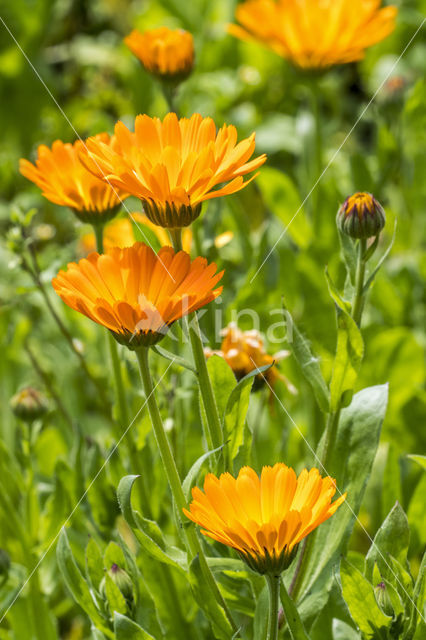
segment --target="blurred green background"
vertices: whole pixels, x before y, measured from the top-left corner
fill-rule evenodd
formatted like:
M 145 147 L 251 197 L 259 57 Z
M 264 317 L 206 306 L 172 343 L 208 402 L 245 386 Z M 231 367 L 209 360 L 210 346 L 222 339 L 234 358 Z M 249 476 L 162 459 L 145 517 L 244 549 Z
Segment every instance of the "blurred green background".
M 393 66 L 424 18 L 425 0 L 394 1 L 399 8 L 396 31 L 369 51 L 362 62 L 333 69 L 319 78 L 323 142 L 323 166 L 333 160 L 312 197 L 305 199 L 318 176 L 313 157 L 314 125 L 310 100 L 310 77 L 256 44 L 241 43 L 226 33 L 226 24 L 233 20 L 235 3 L 229 0 L 155 1 L 91 0 L 14 0 L 0 5 L 0 118 L 2 129 L 0 151 L 0 241 L 1 431 L 3 442 L 12 447 L 18 430 L 8 405 L 9 398 L 25 383 L 58 393 L 65 413 L 84 437 L 83 448 L 99 447 L 99 461 L 109 441 L 109 423 L 95 390 L 85 382 L 77 363 L 48 314 L 42 297 L 22 269 L 6 238 L 13 225 L 10 212 L 37 208 L 29 233 L 36 237 L 42 281 L 48 284 L 59 268 L 79 255 L 78 237 L 86 230 L 67 210 L 47 202 L 17 171 L 20 156 L 34 160 L 37 145 L 111 130 L 119 118 L 131 127 L 136 113 L 164 116 L 168 109 L 157 82 L 144 71 L 122 41 L 132 28 L 183 27 L 195 34 L 196 70 L 178 91 L 178 107 L 182 116 L 196 112 L 213 117 L 219 127 L 223 122 L 236 124 L 241 138 L 256 130 L 257 152 L 267 152 L 269 158 L 258 179 L 240 193 L 207 205 L 198 224 L 202 253 L 226 269 L 221 308 L 224 325 L 232 318 L 232 310 L 255 309 L 263 333 L 277 320 L 271 312 L 280 308 L 282 296 L 320 359 L 325 377 L 330 378 L 336 338 L 334 310 L 324 275 L 326 265 L 340 288 L 345 283 L 334 216 L 340 203 L 355 190 L 372 191 L 386 209 L 387 223 L 378 248 L 383 253 L 390 242 L 397 221 L 395 244 L 375 282 L 363 319 L 366 354 L 356 388 L 390 382 L 390 399 L 378 454 L 360 518 L 372 536 L 397 499 L 408 514 L 411 530 L 410 556 L 416 565 L 426 540 L 426 524 L 423 503 L 426 486 L 426 473 L 407 454 L 426 453 L 426 407 L 424 345 L 425 212 L 426 192 L 424 147 L 426 140 L 425 90 L 426 44 L 422 29 L 397 64 Z M 269 406 L 266 392 L 252 397 L 251 420 L 257 421 L 257 465 L 282 459 L 300 469 L 308 457 L 305 443 L 278 406 Z M 177 463 L 184 471 L 203 451 L 193 382 L 178 371 L 162 385 L 163 403 L 172 405 L 171 432 L 175 442 L 187 442 Z M 54 482 L 58 459 L 71 466 L 76 442 L 67 420 L 52 400 L 52 409 L 37 443 L 38 463 L 45 490 Z M 97 327 L 62 304 L 49 289 L 49 295 L 112 399 L 104 337 Z M 324 427 L 309 388 L 296 364 L 289 358 L 280 366 L 300 392 L 293 397 L 282 387 L 279 394 L 292 417 L 313 445 Z M 112 530 L 116 513 L 113 477 L 100 483 L 103 498 L 87 498 L 102 512 L 95 514 L 107 537 Z M 136 411 L 141 401 L 135 361 L 125 353 L 128 390 Z M 202 325 L 212 348 L 218 348 L 213 308 L 203 317 Z M 214 246 L 214 236 L 231 229 L 235 238 L 219 252 Z M 370 542 L 358 527 L 352 541 L 353 548 L 365 552 Z M 135 436 L 142 447 L 150 427 L 145 417 L 135 428 Z M 26 343 L 47 377 L 48 389 L 28 357 Z M 382 83 L 382 87 L 347 140 L 346 136 Z M 84 514 L 77 517 L 81 540 L 86 540 Z M 250 280 L 280 237 L 278 244 L 251 285 Z M 68 630 L 67 605 L 55 605 Z M 71 512 L 72 495 L 56 520 Z M 243 329 L 253 328 L 248 315 L 240 322 Z M 141 211 L 137 200 L 128 200 L 130 210 Z M 279 237 L 300 206 L 300 211 L 283 236 Z M 14 548 L 7 534 L 0 544 Z M 163 345 L 176 350 L 176 345 L 168 338 Z M 287 346 L 270 344 L 271 352 Z M 41 534 L 55 533 L 53 525 Z

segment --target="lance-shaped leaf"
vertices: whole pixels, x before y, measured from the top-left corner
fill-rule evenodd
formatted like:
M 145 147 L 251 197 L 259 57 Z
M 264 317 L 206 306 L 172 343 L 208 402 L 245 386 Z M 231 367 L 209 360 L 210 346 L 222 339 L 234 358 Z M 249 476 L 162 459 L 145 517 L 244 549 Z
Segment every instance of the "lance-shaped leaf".
M 336 306 L 337 312 L 337 318 L 338 330 L 336 354 L 330 386 L 330 410 L 333 412 L 337 411 L 340 406 L 346 407 L 350 404 L 364 351 L 363 340 L 359 329 L 354 321 L 346 311 Z
M 119 612 L 114 612 L 114 631 L 116 640 L 155 640 L 153 636 L 146 631 L 138 624 Z
M 291 324 L 292 335 L 292 339 L 289 343 L 290 348 L 294 357 L 299 365 L 304 376 L 311 386 L 320 409 L 326 414 L 329 410 L 329 392 L 321 371 L 319 360 L 313 353 L 307 340 L 299 330 L 293 320 L 283 301 L 283 308 L 286 315 Z
M 341 563 L 340 570 L 343 597 L 349 609 L 352 618 L 366 639 L 387 640 L 388 636 L 387 632 L 392 622 L 392 617 L 386 616 L 379 607 L 376 600 L 373 587 L 358 569 L 357 569 L 347 561 L 343 559 Z
M 65 530 L 66 529 L 62 529 L 59 537 L 57 549 L 57 556 L 58 564 L 66 584 L 76 602 L 82 607 L 96 627 L 103 632 L 105 636 L 114 640 L 114 635 L 108 627 L 107 622 L 97 608 L 95 604 L 88 585 L 84 579 L 74 559 Z
M 396 503 L 379 529 L 376 534 L 366 557 L 365 575 L 368 580 L 372 581 L 374 565 L 376 563 L 383 578 L 389 581 L 392 573 L 389 557 L 392 556 L 404 566 L 407 561 L 407 554 L 410 535 L 408 521 L 406 516 L 400 504 Z

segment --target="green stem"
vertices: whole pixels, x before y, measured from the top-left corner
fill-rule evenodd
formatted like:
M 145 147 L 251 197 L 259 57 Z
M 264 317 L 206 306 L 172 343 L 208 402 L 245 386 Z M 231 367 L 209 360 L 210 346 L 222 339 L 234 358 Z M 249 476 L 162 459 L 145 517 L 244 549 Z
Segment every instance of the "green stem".
M 138 361 L 153 429 L 172 494 L 177 507 L 179 523 L 186 538 L 189 555 L 191 560 L 198 554 L 202 573 L 216 600 L 223 609 L 234 631 L 237 632 L 237 627 L 223 598 L 208 564 L 195 530 L 192 526 L 184 527 L 182 519 L 182 509 L 187 508 L 187 504 L 176 465 L 164 427 L 154 393 L 154 388 L 149 367 L 149 347 L 140 347 L 135 351 Z
M 207 428 L 205 435 L 209 450 L 222 446 L 223 442 L 223 432 L 218 410 L 207 366 L 197 315 L 195 313 L 191 315 L 188 325 L 188 329 L 194 361 L 196 367 L 199 383 L 200 391 L 206 416 Z M 181 233 L 182 229 L 169 229 L 169 234 L 172 240 L 175 251 L 179 251 L 182 246 Z
M 365 259 L 364 259 L 367 247 L 367 240 L 362 238 L 358 242 L 358 255 L 356 272 L 355 283 L 355 291 L 352 306 L 352 317 L 358 326 L 360 326 L 365 299 L 365 295 L 363 291 L 364 286 L 366 263 Z
M 355 288 L 352 304 L 351 316 L 359 327 L 361 322 L 365 299 L 364 287 L 366 264 L 365 256 L 367 248 L 367 239 L 360 239 L 358 242 L 358 256 L 356 269 Z M 342 407 L 338 407 L 336 411 L 329 414 L 325 430 L 323 442 L 321 443 L 318 455 L 322 469 L 328 473 L 333 450 L 333 445 L 336 439 Z M 295 599 L 300 591 L 305 572 L 305 568 L 309 565 L 309 561 L 314 547 L 316 532 L 314 531 L 304 542 L 290 588 L 290 592 Z
M 201 395 L 205 411 L 208 431 L 208 443 L 210 448 L 219 448 L 223 443 L 223 432 L 218 410 L 207 366 L 197 315 L 193 313 L 190 319 L 189 326 L 189 333 L 192 351 L 198 376 Z
M 278 640 L 278 619 L 279 607 L 280 585 L 281 578 L 280 575 L 266 574 L 265 576 L 269 592 L 269 609 L 267 633 L 267 640 Z
M 161 82 L 162 91 L 168 106 L 170 112 L 174 112 L 179 117 L 178 111 L 176 105 L 176 86 L 170 85 L 171 83 Z
M 169 228 L 168 230 L 172 243 L 175 252 L 181 251 L 183 250 L 182 239 L 182 229 L 180 228 Z

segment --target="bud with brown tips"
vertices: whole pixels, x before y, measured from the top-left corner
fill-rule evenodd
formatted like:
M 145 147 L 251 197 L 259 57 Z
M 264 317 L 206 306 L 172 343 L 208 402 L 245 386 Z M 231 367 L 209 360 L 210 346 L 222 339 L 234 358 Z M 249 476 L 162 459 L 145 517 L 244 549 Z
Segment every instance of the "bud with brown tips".
M 385 212 L 383 208 L 371 193 L 364 192 L 357 192 L 346 199 L 339 209 L 336 219 L 337 225 L 340 231 L 355 239 L 366 239 L 377 236 L 384 227 L 386 220 Z

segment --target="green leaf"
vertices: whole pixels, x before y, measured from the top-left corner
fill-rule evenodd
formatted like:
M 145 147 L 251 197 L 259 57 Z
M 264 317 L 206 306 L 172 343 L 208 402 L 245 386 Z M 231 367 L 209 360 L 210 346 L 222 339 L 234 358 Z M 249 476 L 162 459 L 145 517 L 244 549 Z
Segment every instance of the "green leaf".
M 328 288 L 330 295 L 337 306 L 341 310 L 349 314 L 351 310 L 351 304 L 342 298 L 340 293 L 332 279 L 330 275 L 327 266 L 325 269 L 325 275 L 327 282 Z
M 374 565 L 376 563 L 383 578 L 389 581 L 391 576 L 390 555 L 403 565 L 406 564 L 410 535 L 407 517 L 399 503 L 396 503 L 377 532 L 366 557 L 365 573 L 367 580 L 372 581 Z
M 280 596 L 287 623 L 292 640 L 309 640 L 309 639 L 295 604 L 293 600 L 288 593 L 283 583 L 281 583 Z
M 407 457 L 412 460 L 419 464 L 423 469 L 426 469 L 426 456 L 413 454 L 408 454 Z
M 79 569 L 75 561 L 70 547 L 65 529 L 62 529 L 59 538 L 57 548 L 57 558 L 59 567 L 63 576 L 64 580 L 74 599 L 83 609 L 97 628 L 101 630 L 108 638 L 114 639 L 114 635 L 107 626 L 107 622 L 95 606 L 90 590 Z
M 416 487 L 409 503 L 407 514 L 410 525 L 412 529 L 413 539 L 417 538 L 415 541 L 420 549 L 422 549 L 426 543 L 426 512 L 425 508 L 426 482 L 426 474 L 423 473 Z
M 424 609 L 426 594 L 426 553 L 424 553 L 416 582 L 415 584 L 413 596 L 414 605 L 411 611 L 411 618 L 407 632 L 406 640 L 410 640 L 415 634 L 418 624 L 419 612 L 422 613 Z
M 396 502 L 401 502 L 402 498 L 401 485 L 401 478 L 399 462 L 399 454 L 396 448 L 391 441 L 388 445 L 386 464 L 384 470 L 381 497 L 381 507 L 382 519 L 384 520 Z
M 373 587 L 359 570 L 343 559 L 340 568 L 340 572 L 343 596 L 347 604 L 352 618 L 362 633 L 365 638 L 370 638 L 387 640 L 388 637 L 387 632 L 393 619 L 384 614 L 379 607 L 376 600 Z
M 265 586 L 259 595 L 257 599 L 255 612 L 253 624 L 253 640 L 266 640 L 267 626 L 264 622 L 268 620 L 269 612 L 269 598 L 268 589 L 266 585 Z
M 209 566 L 213 571 L 223 571 L 244 572 L 249 572 L 247 565 L 243 561 L 236 558 L 207 557 L 206 559 Z
M 153 345 L 152 349 L 161 356 L 169 361 L 171 361 L 175 364 L 181 366 L 186 369 L 187 369 L 196 374 L 197 373 L 195 368 L 190 362 L 183 358 L 157 345 Z
M 299 194 L 291 178 L 277 169 L 270 167 L 263 167 L 256 181 L 262 192 L 267 208 L 275 215 L 279 218 L 285 227 L 285 231 L 298 246 L 302 248 L 308 247 L 313 237 L 312 228 L 307 219 L 305 212 L 302 207 L 302 202 Z
M 219 416 L 223 416 L 226 408 L 231 389 L 235 388 L 236 380 L 231 368 L 223 358 L 217 355 L 213 355 L 207 359 L 207 366 L 219 414 Z
M 233 637 L 233 631 L 228 621 L 222 608 L 219 606 L 207 584 L 201 569 L 198 554 L 193 560 L 189 568 L 189 576 L 192 589 L 192 593 L 196 601 L 207 617 L 211 624 L 215 634 L 215 637 L 221 640 L 228 640 Z
M 108 573 L 106 573 L 105 578 L 105 593 L 110 611 L 111 613 L 116 612 L 124 614 L 127 612 L 127 606 L 126 601 L 119 588 L 114 582 Z
M 164 550 L 166 546 L 160 529 L 155 522 L 145 519 L 132 509 L 131 502 L 131 493 L 135 480 L 141 476 L 133 475 L 129 475 L 122 478 L 117 489 L 117 494 L 118 500 L 123 516 L 132 529 L 140 545 L 154 558 L 164 563 L 176 567 L 181 573 L 186 565 L 186 555 L 178 549 L 172 548 L 168 549 L 174 556 Z
M 313 589 L 315 584 L 332 575 L 333 569 L 337 564 L 351 534 L 362 500 L 378 446 L 381 428 L 387 407 L 388 393 L 388 385 L 380 385 L 365 389 L 354 395 L 351 405 L 342 411 L 330 461 L 327 470 L 336 480 L 338 490 L 337 497 L 342 491 L 347 491 L 347 499 L 332 517 L 311 534 L 311 541 L 307 543 L 312 546 L 310 557 L 304 569 L 304 577 L 301 587 L 298 591 L 301 595 L 300 606 Z
M 396 235 L 397 223 L 397 217 L 395 219 L 393 234 L 391 241 L 388 247 L 376 266 L 372 272 L 369 276 L 364 285 L 363 292 L 367 292 L 371 286 L 379 270 L 389 254 L 393 246 L 395 239 Z
M 109 570 L 114 563 L 121 568 L 125 568 L 126 564 L 124 553 L 121 547 L 115 542 L 111 541 L 106 548 L 103 560 L 104 567 Z
M 155 638 L 146 631 L 138 624 L 119 612 L 114 612 L 114 631 L 116 640 L 155 640 Z
M 95 540 L 91 537 L 87 545 L 85 554 L 86 558 L 86 570 L 91 586 L 98 591 L 100 583 L 104 576 L 104 565 L 102 555 L 99 547 Z
M 292 331 L 292 339 L 289 343 L 290 348 L 305 378 L 311 386 L 320 409 L 326 414 L 329 410 L 329 392 L 321 371 L 319 360 L 313 353 L 307 340 L 298 329 L 283 301 L 282 305 L 285 312 L 290 320 L 290 324 Z
M 234 460 L 243 441 L 244 433 L 244 425 L 249 405 L 250 398 L 250 394 L 256 372 L 260 371 L 260 367 L 244 377 L 233 389 L 229 397 L 224 414 L 224 422 L 225 442 L 229 441 L 228 446 L 228 455 L 230 460 Z
M 186 500 L 189 500 L 191 496 L 191 490 L 202 467 L 204 462 L 212 455 L 218 452 L 222 449 L 224 445 L 217 448 L 207 452 L 198 458 L 191 467 L 182 484 L 182 487 Z
M 336 354 L 330 386 L 330 412 L 336 412 L 340 406 L 348 406 L 350 403 L 364 352 L 364 347 L 361 333 L 355 322 L 347 312 L 337 307 L 337 316 L 338 330 Z

